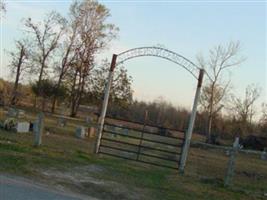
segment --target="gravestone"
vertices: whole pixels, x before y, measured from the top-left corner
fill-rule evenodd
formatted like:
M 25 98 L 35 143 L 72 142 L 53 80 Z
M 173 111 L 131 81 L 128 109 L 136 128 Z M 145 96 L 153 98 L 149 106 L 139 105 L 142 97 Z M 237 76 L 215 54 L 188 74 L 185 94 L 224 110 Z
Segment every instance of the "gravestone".
M 59 117 L 57 122 L 59 126 L 64 127 L 66 126 L 67 122 L 66 118 L 64 117 L 66 114 L 66 112 L 67 108 L 66 110 L 65 105 L 63 102 L 60 109 L 60 117 Z
M 90 124 L 89 125 L 92 123 L 92 119 L 91 116 L 86 116 L 86 120 L 85 118 L 86 124 Z
M 15 117 L 15 119 L 18 115 L 18 110 L 14 108 L 9 108 L 7 113 L 7 117 Z
M 18 122 L 17 125 L 16 129 L 18 133 L 25 133 L 30 131 L 30 123 L 28 122 Z
M 64 119 L 62 115 L 58 120 L 58 125 L 62 127 L 66 126 L 67 121 L 66 121 L 65 117 Z
M 109 126 L 109 130 L 114 133 L 111 133 L 111 137 L 116 137 L 116 135 L 117 127 L 111 126 Z
M 228 163 L 227 169 L 224 182 L 224 186 L 228 186 L 232 184 L 232 181 L 234 174 L 236 159 L 236 155 L 239 149 L 239 137 L 236 137 L 234 142 L 233 144 L 233 148 L 231 149 L 230 156 Z
M 95 131 L 95 127 L 90 127 L 88 130 L 89 134 L 89 138 L 91 138 L 95 137 L 96 132 Z
M 20 118 L 24 118 L 25 116 L 25 111 L 23 110 L 18 110 L 17 113 L 17 117 Z
M 261 154 L 261 159 L 263 160 L 267 160 L 267 148 L 264 148 L 264 150 Z
M 42 137 L 44 126 L 44 115 L 43 113 L 39 113 L 35 123 L 34 124 L 33 129 L 35 137 L 34 145 L 36 146 L 40 146 L 42 142 Z
M 75 131 L 75 135 L 77 138 L 84 139 L 86 135 L 85 127 L 81 126 L 79 127 L 77 127 Z
M 129 130 L 127 129 L 123 129 L 123 134 L 127 136 L 128 136 Z

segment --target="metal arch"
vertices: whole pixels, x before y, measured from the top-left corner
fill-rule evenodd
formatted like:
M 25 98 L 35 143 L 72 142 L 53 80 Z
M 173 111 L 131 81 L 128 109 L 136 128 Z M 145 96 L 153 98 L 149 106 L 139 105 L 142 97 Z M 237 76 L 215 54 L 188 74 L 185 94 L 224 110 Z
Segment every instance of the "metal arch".
M 117 59 L 116 66 L 121 64 L 125 61 L 136 57 L 149 56 L 153 56 L 162 58 L 170 61 L 181 66 L 182 67 L 192 74 L 196 79 L 198 79 L 198 75 L 200 68 L 197 66 L 192 62 L 186 58 L 174 52 L 164 48 L 160 47 L 140 47 L 138 48 L 134 48 L 123 52 L 117 55 Z

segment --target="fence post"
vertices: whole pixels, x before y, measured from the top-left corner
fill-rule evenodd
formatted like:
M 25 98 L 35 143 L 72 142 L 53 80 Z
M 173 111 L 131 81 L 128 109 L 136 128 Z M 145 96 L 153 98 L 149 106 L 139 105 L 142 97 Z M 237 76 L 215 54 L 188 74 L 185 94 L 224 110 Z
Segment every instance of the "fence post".
M 141 151 L 141 147 L 143 140 L 145 128 L 147 120 L 148 115 L 148 111 L 146 109 L 145 111 L 144 118 L 144 122 L 141 134 L 141 136 L 138 148 L 136 160 L 137 160 L 138 162 L 139 158 Z
M 233 148 L 231 149 L 230 156 L 228 163 L 228 165 L 225 178 L 224 182 L 224 186 L 229 186 L 232 182 L 232 180 L 234 175 L 235 163 L 236 155 L 238 151 L 239 147 L 239 137 L 236 137 L 234 142 L 233 144 Z
M 109 97 L 111 85 L 112 85 L 114 70 L 116 65 L 116 61 L 117 55 L 115 54 L 113 54 L 112 60 L 111 64 L 108 79 L 105 88 L 104 100 L 103 100 L 101 113 L 98 120 L 97 138 L 95 146 L 95 153 L 98 153 L 102 136 L 103 126 L 104 128 L 104 122 L 106 114 L 106 112 L 108 104 Z
M 185 139 L 182 149 L 182 154 L 181 154 L 179 170 L 181 174 L 183 174 L 186 163 L 188 153 L 190 145 L 192 135 L 195 119 L 196 114 L 197 110 L 198 100 L 199 102 L 201 88 L 204 74 L 204 69 L 200 69 L 198 80 L 198 83 L 195 95 L 195 97 L 191 114 L 190 116 L 188 128 L 186 132 Z
M 34 146 L 40 146 L 42 143 L 42 136 L 44 125 L 44 115 L 43 113 L 39 113 L 37 117 L 36 121 L 34 125 L 34 133 L 35 137 Z

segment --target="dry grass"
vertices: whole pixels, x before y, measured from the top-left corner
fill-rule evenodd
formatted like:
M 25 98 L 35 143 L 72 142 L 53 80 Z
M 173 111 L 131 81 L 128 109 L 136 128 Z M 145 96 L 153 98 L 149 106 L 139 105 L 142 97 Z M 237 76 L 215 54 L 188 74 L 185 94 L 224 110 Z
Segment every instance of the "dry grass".
M 240 199 L 244 200 L 255 199 L 265 199 L 267 198 L 263 195 L 267 193 L 267 162 L 260 160 L 257 156 L 253 156 L 239 153 L 237 157 L 236 172 L 232 186 L 228 188 L 223 187 L 223 181 L 228 159 L 224 151 L 200 148 L 191 148 L 188 162 L 187 163 L 185 174 L 181 175 L 176 171 L 119 159 L 93 154 L 94 141 L 90 139 L 81 140 L 74 137 L 74 131 L 78 121 L 69 120 L 67 127 L 58 127 L 56 118 L 51 116 L 46 118 L 46 123 L 49 128 L 55 130 L 49 135 L 44 135 L 42 147 L 37 148 L 33 147 L 33 135 L 29 133 L 25 134 L 20 134 L 8 132 L 0 130 L 0 171 L 3 173 L 10 173 L 25 176 L 57 186 L 65 187 L 69 189 L 103 199 L 210 199 Z

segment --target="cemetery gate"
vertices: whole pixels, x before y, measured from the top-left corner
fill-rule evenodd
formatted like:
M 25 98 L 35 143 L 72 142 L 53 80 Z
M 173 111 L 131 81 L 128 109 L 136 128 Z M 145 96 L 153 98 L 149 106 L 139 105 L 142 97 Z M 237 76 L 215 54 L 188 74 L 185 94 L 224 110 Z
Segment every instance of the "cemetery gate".
M 135 161 L 147 164 L 174 169 L 178 169 L 178 164 L 180 161 L 181 153 L 184 142 L 184 131 L 181 131 L 173 129 L 167 129 L 163 127 L 149 126 L 134 122 L 135 123 L 129 123 L 135 126 L 131 126 L 125 125 L 124 120 L 123 126 L 121 122 L 113 123 L 105 122 L 102 135 L 99 149 L 98 153 L 106 155 Z
M 98 133 L 95 148 L 95 153 L 98 153 L 99 151 L 105 123 L 105 119 L 108 103 L 111 86 L 113 79 L 114 71 L 115 67 L 130 59 L 143 56 L 152 56 L 162 58 L 166 60 L 170 61 L 180 66 L 189 72 L 197 81 L 197 86 L 194 100 L 187 130 L 185 134 L 185 137 L 182 149 L 181 158 L 179 161 L 179 169 L 182 174 L 184 171 L 189 149 L 196 115 L 198 102 L 199 100 L 200 94 L 204 73 L 204 69 L 198 67 L 192 62 L 186 58 L 172 51 L 159 47 L 139 47 L 141 48 L 136 48 L 128 50 L 119 54 L 113 54 L 109 73 L 105 88 L 104 94 L 104 98 L 98 123 Z

